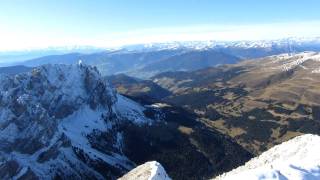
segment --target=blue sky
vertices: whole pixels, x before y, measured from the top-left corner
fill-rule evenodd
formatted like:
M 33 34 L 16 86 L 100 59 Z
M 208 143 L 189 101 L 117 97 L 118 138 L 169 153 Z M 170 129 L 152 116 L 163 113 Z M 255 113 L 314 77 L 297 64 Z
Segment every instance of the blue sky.
M 254 0 L 139 0 L 13 0 L 0 0 L 0 50 L 9 49 L 32 48 L 39 48 L 49 46 L 80 45 L 109 46 L 115 46 L 126 44 L 157 42 L 175 40 L 204 40 L 208 39 L 217 40 L 267 39 L 291 36 L 320 36 L 320 0 L 266 0 L 262 1 Z

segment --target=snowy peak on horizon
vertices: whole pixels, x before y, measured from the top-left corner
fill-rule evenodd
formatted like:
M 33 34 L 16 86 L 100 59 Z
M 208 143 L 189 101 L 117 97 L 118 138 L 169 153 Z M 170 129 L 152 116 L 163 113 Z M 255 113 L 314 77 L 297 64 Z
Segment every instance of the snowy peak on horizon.
M 291 44 L 301 45 L 302 44 L 320 44 L 320 37 L 288 37 L 290 38 L 285 38 L 270 40 L 238 40 L 234 41 L 212 40 L 205 40 L 183 41 L 155 42 L 145 43 L 130 44 L 126 44 L 118 46 L 114 46 L 111 44 L 106 44 L 105 46 L 85 45 L 71 45 L 51 46 L 39 48 L 28 48 L 17 50 L 0 50 L 0 54 L 8 54 L 25 53 L 38 51 L 39 52 L 51 51 L 52 52 L 79 52 L 88 53 L 102 51 L 114 51 L 121 50 L 134 51 L 157 50 L 176 49 L 180 49 L 182 48 L 200 50 L 214 48 L 225 48 L 229 47 L 250 48 L 266 48 L 274 46 L 287 46 Z
M 203 50 L 213 48 L 226 48 L 230 47 L 247 48 L 269 48 L 275 46 L 288 46 L 295 45 L 312 44 L 316 44 L 320 45 L 320 37 L 306 38 L 308 37 L 292 37 L 288 38 L 285 38 L 273 40 L 250 40 L 228 41 L 217 41 L 213 40 L 199 41 L 177 41 L 169 42 L 149 43 L 143 44 L 125 45 L 120 48 L 130 51 L 156 50 L 177 49 L 185 48 L 188 49 Z
M 244 165 L 233 170 L 220 176 L 216 177 L 215 180 L 234 180 L 238 179 L 259 180 L 265 179 L 280 180 L 284 179 L 307 180 L 314 180 L 320 178 L 320 158 L 319 154 L 320 150 L 320 136 L 310 134 L 306 134 L 294 138 L 288 141 L 274 147 L 263 153 L 259 156 L 252 159 Z

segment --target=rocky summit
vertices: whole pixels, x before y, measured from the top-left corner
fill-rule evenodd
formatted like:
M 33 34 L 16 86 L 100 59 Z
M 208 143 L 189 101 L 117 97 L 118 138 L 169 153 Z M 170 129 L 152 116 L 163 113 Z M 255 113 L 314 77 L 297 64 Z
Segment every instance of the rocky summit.
M 95 68 L 81 65 L 46 65 L 34 69 L 30 72 L 11 76 L 1 75 L 0 92 L 0 137 L 1 141 L 0 148 L 1 156 L 0 177 L 7 179 L 13 178 L 18 179 L 50 179 L 54 178 L 71 179 L 100 179 L 116 177 L 134 167 L 133 163 L 125 157 L 122 151 L 122 134 L 116 132 L 117 126 L 123 122 L 128 121 L 139 124 L 147 123 L 151 121 L 142 114 L 142 107 L 124 97 L 117 95 Z

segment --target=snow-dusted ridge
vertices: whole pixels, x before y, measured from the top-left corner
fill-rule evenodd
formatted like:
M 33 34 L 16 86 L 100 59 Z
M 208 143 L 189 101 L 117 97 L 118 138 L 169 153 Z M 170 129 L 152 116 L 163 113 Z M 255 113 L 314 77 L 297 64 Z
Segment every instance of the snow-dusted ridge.
M 320 53 L 314 52 L 305 52 L 296 54 L 293 55 L 285 57 L 288 58 L 292 59 L 291 61 L 284 63 L 282 68 L 283 68 L 284 71 L 288 71 L 299 65 L 300 65 L 305 62 L 309 60 L 314 61 L 320 61 Z
M 239 179 L 256 180 L 268 179 L 281 180 L 285 179 L 296 180 L 313 180 L 320 179 L 320 158 L 319 154 L 320 150 L 320 136 L 308 134 L 306 134 L 294 138 L 288 141 L 274 147 L 257 157 L 252 159 L 243 166 L 237 168 L 229 172 L 215 178 L 215 180 L 235 180 Z
M 283 54 L 270 56 L 261 58 L 261 60 L 265 60 L 266 59 L 271 61 L 269 62 L 260 64 L 263 66 L 266 65 L 271 67 L 273 69 L 280 69 L 283 71 L 289 71 L 295 69 L 296 67 L 300 67 L 305 70 L 306 70 L 310 73 L 319 73 L 320 57 L 320 52 L 306 51 L 298 53 L 285 53 Z

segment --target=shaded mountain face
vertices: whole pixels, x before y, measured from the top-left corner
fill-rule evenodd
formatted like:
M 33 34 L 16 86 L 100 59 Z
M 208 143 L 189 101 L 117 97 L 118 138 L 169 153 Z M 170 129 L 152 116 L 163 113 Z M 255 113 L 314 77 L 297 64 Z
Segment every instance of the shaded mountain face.
M 140 99 L 144 99 L 151 102 L 154 100 L 161 99 L 171 94 L 169 91 L 163 88 L 150 80 L 143 80 L 131 77 L 124 74 L 121 74 L 117 75 L 107 76 L 106 78 L 112 85 L 112 86 L 116 88 L 118 93 L 127 95 L 131 97 L 135 97 Z
M 159 72 L 174 71 L 189 71 L 196 70 L 208 67 L 213 67 L 222 64 L 233 64 L 240 61 L 240 59 L 234 56 L 219 52 L 216 51 L 211 49 L 212 50 L 201 50 L 188 52 L 168 58 L 151 64 L 146 66 L 142 68 L 142 71 L 145 72 L 153 74 L 158 74 Z
M 29 72 L 15 75 L 0 75 L 0 157 L 1 161 L 0 170 L 0 176 L 5 179 L 115 179 L 121 176 L 139 164 L 154 160 L 160 162 L 166 169 L 171 178 L 178 179 L 192 179 L 207 178 L 230 170 L 244 163 L 252 157 L 250 153 L 224 135 L 212 129 L 208 129 L 203 123 L 197 121 L 196 116 L 182 109 L 159 103 L 136 102 L 116 93 L 106 80 L 102 77 L 96 68 L 80 64 L 78 65 L 47 65 L 38 67 Z
M 161 111 L 166 123 L 159 123 L 147 128 L 145 127 L 139 128 L 129 125 L 123 127 L 126 147 L 124 151 L 128 158 L 139 164 L 149 161 L 155 160 L 163 165 L 170 177 L 174 179 L 207 179 L 220 173 L 218 172 L 225 172 L 234 167 L 245 162 L 253 156 L 226 136 L 213 129 L 208 129 L 203 123 L 196 121 L 196 116 L 180 108 L 178 108 L 162 103 L 153 103 L 146 106 L 153 108 L 145 111 L 145 116 L 152 118 L 159 116 L 154 112 Z
M 285 54 L 247 61 L 242 62 L 234 65 L 226 65 L 189 72 L 169 72 L 156 75 L 151 80 L 172 93 L 172 94 L 160 100 L 173 105 L 182 107 L 192 113 L 196 113 L 207 126 L 217 129 L 221 132 L 230 136 L 252 153 L 258 154 L 275 145 L 298 135 L 308 133 L 320 134 L 319 110 L 320 104 L 318 88 L 320 83 L 318 78 L 320 62 L 319 59 L 319 53 L 308 52 L 291 55 Z

